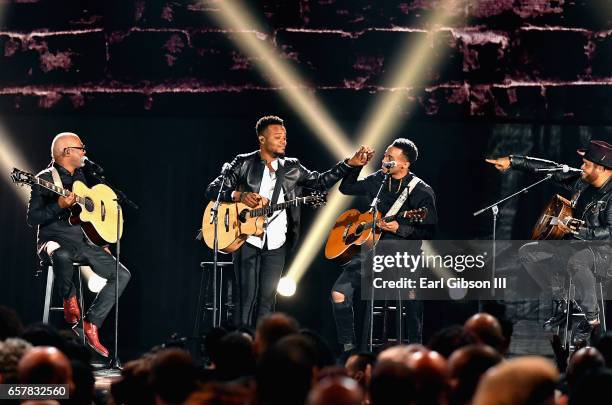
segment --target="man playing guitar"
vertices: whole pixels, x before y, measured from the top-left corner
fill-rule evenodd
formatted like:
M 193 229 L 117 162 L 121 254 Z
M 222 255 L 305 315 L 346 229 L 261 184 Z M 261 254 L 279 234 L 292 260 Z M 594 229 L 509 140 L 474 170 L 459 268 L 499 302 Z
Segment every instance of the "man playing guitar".
M 595 274 L 602 277 L 607 277 L 611 266 L 612 246 L 606 244 L 596 247 L 589 247 L 579 243 L 570 243 L 560 248 L 547 243 L 533 242 L 522 247 L 519 252 L 522 264 L 542 289 L 549 292 L 552 287 L 553 307 L 553 316 L 545 322 L 544 327 L 549 330 L 559 325 L 565 320 L 564 308 L 568 307 L 564 300 L 562 287 L 551 284 L 558 265 L 566 269 L 576 285 L 576 300 L 585 314 L 585 319 L 580 322 L 574 334 L 574 343 L 584 342 L 588 339 L 594 327 L 599 324 L 599 309 L 597 303 Z M 587 149 L 577 150 L 583 161 L 581 174 L 557 172 L 553 178 L 558 184 L 571 191 L 573 196 L 574 217 L 581 221 L 570 221 L 569 225 L 560 220 L 557 225 L 567 235 L 565 239 L 593 241 L 612 241 L 612 145 L 605 142 L 595 140 L 590 143 Z M 502 172 L 511 168 L 524 171 L 562 167 L 552 162 L 520 156 L 511 156 L 486 160 Z
M 380 240 L 416 240 L 431 239 L 436 231 L 437 217 L 434 190 L 418 178 L 409 170 L 418 157 L 418 150 L 413 141 L 403 138 L 398 138 L 385 150 L 382 169 L 358 181 L 359 170 L 354 170 L 341 183 L 339 190 L 345 195 L 361 195 L 373 200 L 386 173 L 390 172 L 388 183 L 383 185 L 377 209 L 384 215 L 415 178 L 415 186 L 399 209 L 400 211 L 424 208 L 428 211 L 424 221 L 418 224 L 412 224 L 402 218 L 389 222 L 379 221 L 378 226 L 383 232 Z M 356 341 L 354 323 L 354 306 L 355 296 L 359 296 L 361 288 L 361 257 L 357 255 L 342 267 L 343 271 L 333 286 L 331 295 L 339 342 L 346 353 L 356 349 Z M 420 342 L 422 329 L 422 302 L 414 300 L 406 302 L 408 318 L 408 337 L 411 342 Z M 385 168 L 384 163 L 395 162 L 395 166 L 389 169 Z
M 116 263 L 108 248 L 95 245 L 88 240 L 79 226 L 73 226 L 67 221 L 71 213 L 70 208 L 76 204 L 77 197 L 72 192 L 67 196 L 60 196 L 38 185 L 33 185 L 27 213 L 27 220 L 29 225 L 38 227 L 37 240 L 37 251 L 42 261 L 51 261 L 57 284 L 63 299 L 64 317 L 67 322 L 76 326 L 82 317 L 77 299 L 75 286 L 72 280 L 74 271 L 73 262 L 87 263 L 96 273 L 108 281 L 96 297 L 83 317 L 83 329 L 88 345 L 101 355 L 108 358 L 109 352 L 99 341 L 98 330 L 114 305 L 115 299 L 115 279 Z M 52 183 L 61 181 L 63 188 L 71 190 L 74 182 L 78 180 L 87 184 L 86 178 L 82 169 L 86 152 L 85 147 L 76 134 L 65 132 L 57 135 L 51 144 L 52 165 L 38 174 L 40 178 Z M 122 265 L 119 277 L 119 296 L 123 292 L 130 278 L 130 272 Z M 75 334 L 79 332 L 73 327 Z
M 265 116 L 258 120 L 255 128 L 259 146 L 257 151 L 236 156 L 232 163 L 221 196 L 223 202 L 239 201 L 253 208 L 264 198 L 274 203 L 283 202 L 301 196 L 303 187 L 319 190 L 326 190 L 332 187 L 335 183 L 367 162 L 371 157 L 363 146 L 349 159 L 339 162 L 327 171 L 322 173 L 308 170 L 296 158 L 284 158 L 287 142 L 286 128 L 282 119 L 275 116 Z M 262 236 L 250 236 L 240 248 L 233 253 L 233 261 L 238 291 L 238 301 L 234 315 L 234 322 L 246 326 L 256 326 L 257 320 L 274 310 L 276 290 L 285 263 L 286 247 L 295 248 L 299 234 L 300 216 L 300 206 L 295 206 L 277 212 L 266 220 L 266 230 Z M 219 191 L 223 177 L 219 176 L 206 188 L 206 197 L 210 200 L 215 200 Z

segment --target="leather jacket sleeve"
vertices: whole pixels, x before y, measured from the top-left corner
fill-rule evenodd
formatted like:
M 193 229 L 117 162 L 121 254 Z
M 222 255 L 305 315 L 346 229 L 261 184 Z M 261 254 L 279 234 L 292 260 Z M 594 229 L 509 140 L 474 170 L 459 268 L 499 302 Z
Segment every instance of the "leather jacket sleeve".
M 604 212 L 600 213 L 599 218 L 603 217 L 603 221 L 600 222 L 599 226 L 596 226 L 589 223 L 589 220 L 584 226 L 580 228 L 578 235 L 579 238 L 585 240 L 612 240 L 612 205 L 610 199 L 608 199 Z
M 373 173 L 361 180 L 358 180 L 358 177 L 361 171 L 362 167 L 360 167 L 355 169 L 348 173 L 341 183 L 339 187 L 339 191 L 343 194 L 348 195 L 364 195 L 374 188 L 377 188 L 378 186 L 372 184 L 377 181 L 375 179 L 377 172 Z
M 27 222 L 30 226 L 45 225 L 56 220 L 58 216 L 63 210 L 58 203 L 58 196 L 38 185 L 34 185 L 32 188 L 28 205 L 27 214 Z M 50 177 L 48 180 L 53 181 Z
M 544 160 L 538 160 L 524 156 L 512 155 L 511 158 L 511 168 L 517 170 L 525 172 L 531 172 L 535 173 L 536 169 L 547 168 L 552 168 L 560 165 L 555 162 Z M 579 177 L 579 173 L 564 173 L 560 171 L 558 172 L 554 172 L 552 180 L 559 185 L 568 190 L 574 190 L 575 184 Z
M 311 171 L 298 162 L 299 177 L 296 183 L 300 186 L 320 190 L 328 190 L 336 183 L 350 173 L 357 171 L 356 168 L 350 166 L 344 161 L 340 161 L 327 171 L 320 173 L 316 171 Z
M 225 178 L 223 190 L 221 197 L 221 202 L 232 202 L 232 192 L 236 190 L 241 167 L 244 162 L 244 156 L 239 155 L 234 158 L 230 164 L 231 168 Z M 223 175 L 220 175 L 212 181 L 207 187 L 205 192 L 205 196 L 208 200 L 215 201 L 223 180 Z

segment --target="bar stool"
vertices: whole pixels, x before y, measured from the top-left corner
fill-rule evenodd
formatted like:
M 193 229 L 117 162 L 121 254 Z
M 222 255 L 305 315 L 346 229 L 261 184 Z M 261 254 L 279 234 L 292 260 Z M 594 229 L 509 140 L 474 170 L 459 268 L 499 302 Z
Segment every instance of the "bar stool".
M 575 286 L 571 277 L 569 277 L 569 283 L 567 293 L 566 321 L 565 323 L 563 340 L 565 349 L 572 351 L 576 348 L 572 345 L 573 320 L 576 318 L 584 318 L 587 316 L 581 311 L 572 311 L 572 302 L 575 298 L 576 295 Z M 603 290 L 603 280 L 598 277 L 596 285 L 596 294 L 599 293 L 598 302 L 600 323 L 603 333 L 607 332 L 605 309 L 605 298 Z
M 233 302 L 233 296 L 234 292 L 231 273 L 224 278 L 224 274 L 233 270 L 233 262 L 218 262 L 218 274 L 214 274 L 214 262 L 201 262 L 200 265 L 203 271 L 201 278 L 198 300 L 198 305 L 194 327 L 194 336 L 198 336 L 200 332 L 200 319 L 204 317 L 203 311 L 212 312 L 211 327 L 221 326 L 222 322 L 230 319 L 234 307 Z

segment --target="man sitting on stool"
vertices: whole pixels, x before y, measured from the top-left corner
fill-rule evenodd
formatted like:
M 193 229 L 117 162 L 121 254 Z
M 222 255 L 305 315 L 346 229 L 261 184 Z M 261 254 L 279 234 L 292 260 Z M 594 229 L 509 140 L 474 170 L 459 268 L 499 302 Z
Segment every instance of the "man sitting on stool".
M 100 276 L 107 279 L 107 283 L 95 298 L 85 315 L 83 321 L 83 328 L 88 345 L 101 355 L 108 358 L 109 352 L 99 341 L 98 330 L 114 305 L 115 299 L 116 261 L 107 247 L 102 248 L 89 242 L 80 227 L 70 225 L 68 219 L 71 214 L 70 207 L 76 204 L 76 196 L 72 192 L 66 198 L 58 195 L 37 185 L 33 185 L 27 213 L 27 220 L 30 225 L 38 227 L 37 250 L 41 260 L 51 262 L 63 302 L 64 316 L 67 322 L 76 326 L 81 318 L 75 286 L 72 280 L 74 271 L 73 262 L 82 262 L 87 264 Z M 63 188 L 71 190 L 75 180 L 87 184 L 85 176 L 81 168 L 86 151 L 84 145 L 75 133 L 59 133 L 54 139 L 51 146 L 52 164 L 36 176 L 53 183 L 53 171 L 59 175 Z M 121 264 L 119 275 L 119 296 L 123 292 L 130 278 L 130 272 Z

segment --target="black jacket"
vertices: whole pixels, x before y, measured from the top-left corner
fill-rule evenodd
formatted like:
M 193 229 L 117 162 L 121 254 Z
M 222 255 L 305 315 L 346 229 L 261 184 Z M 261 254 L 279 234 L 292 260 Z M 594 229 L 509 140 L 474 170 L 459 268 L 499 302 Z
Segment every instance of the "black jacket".
M 552 179 L 559 185 L 572 192 L 572 200 L 577 202 L 576 207 L 584 207 L 581 210 L 574 212 L 574 217 L 585 221 L 585 225 L 581 227 L 577 236 L 579 239 L 590 240 L 608 241 L 612 240 L 612 181 L 608 181 L 604 186 L 598 189 L 592 190 L 595 193 L 589 193 L 592 197 L 587 201 L 581 200 L 583 194 L 591 185 L 580 178 L 578 174 L 574 173 L 568 173 L 556 172 Z M 547 168 L 555 165 L 555 162 L 543 162 L 535 160 L 531 160 L 523 156 L 512 156 L 512 168 L 524 171 L 528 171 L 532 172 L 539 168 Z
M 301 196 L 304 187 L 322 191 L 330 188 L 342 178 L 355 169 L 344 162 L 339 162 L 329 170 L 323 173 L 308 170 L 295 158 L 284 158 L 279 163 L 283 164 L 284 175 L 282 186 L 286 201 Z M 237 155 L 231 163 L 231 168 L 225 182 L 224 191 L 220 199 L 225 202 L 232 202 L 231 195 L 233 191 L 259 192 L 262 178 L 265 167 L 265 161 L 261 159 L 260 151 L 256 151 L 248 153 Z M 300 206 L 288 208 L 288 227 L 287 238 L 292 248 L 296 247 L 300 231 Z M 206 189 L 205 195 L 208 200 L 215 200 L 221 185 L 222 177 L 220 174 Z
M 73 226 L 69 224 L 68 219 L 71 214 L 71 210 L 67 208 L 65 209 L 60 208 L 58 201 L 59 196 L 55 193 L 40 186 L 36 185 L 32 187 L 27 213 L 27 221 L 30 226 L 38 226 L 37 244 L 39 248 L 47 242 L 53 240 L 62 244 L 69 243 L 84 243 L 84 235 L 80 226 Z M 87 184 L 86 177 L 81 169 L 75 170 L 74 174 L 70 174 L 66 169 L 54 162 L 54 167 L 57 169 L 64 188 L 71 190 L 73 182 L 77 180 Z M 51 168 L 46 168 L 36 176 L 53 183 Z
M 422 223 L 413 225 L 403 218 L 398 218 L 399 227 L 396 233 L 384 232 L 381 238 L 390 239 L 432 240 L 437 226 L 437 215 L 434 190 L 421 180 L 415 187 L 400 209 L 400 211 L 422 208 L 427 208 L 427 216 Z M 350 172 L 341 182 L 339 191 L 347 195 L 360 195 L 372 200 L 376 195 L 384 176 L 381 170 L 375 172 L 361 180 L 357 180 L 361 169 Z M 391 182 L 383 187 L 378 206 L 379 211 L 384 215 L 395 202 L 403 190 L 413 178 L 414 174 L 410 173 L 401 180 L 391 179 Z

